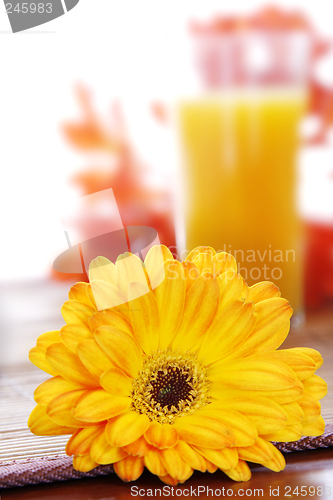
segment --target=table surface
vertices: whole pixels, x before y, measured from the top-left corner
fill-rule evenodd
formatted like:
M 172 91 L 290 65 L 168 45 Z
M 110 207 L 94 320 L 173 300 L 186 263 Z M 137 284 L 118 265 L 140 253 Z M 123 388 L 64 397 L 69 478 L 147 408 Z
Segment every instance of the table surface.
M 185 484 L 176 486 L 173 490 L 169 487 L 165 490 L 164 495 L 172 497 L 198 496 L 202 498 L 237 496 L 268 498 L 276 497 L 281 498 L 333 498 L 333 446 L 331 448 L 285 454 L 287 465 L 284 471 L 276 473 L 257 465 L 251 467 L 253 472 L 252 479 L 246 483 L 234 483 L 220 471 L 213 474 L 196 472 Z M 1 500 L 13 499 L 88 500 L 109 500 L 151 496 L 163 497 L 162 483 L 146 470 L 139 480 L 128 484 L 124 483 L 114 475 L 104 476 L 17 488 L 1 490 Z M 318 373 L 328 382 L 329 392 L 323 402 L 323 415 L 326 421 L 333 423 L 333 309 L 320 312 L 309 314 L 306 323 L 303 327 L 292 330 L 283 347 L 306 346 L 318 349 L 324 357 L 324 364 Z
M 319 498 L 317 487 L 323 487 L 325 492 L 322 498 L 329 498 L 330 489 L 333 497 L 333 448 L 309 451 L 291 453 L 287 455 L 287 468 L 282 472 L 276 473 L 259 466 L 254 466 L 252 479 L 246 483 L 236 483 L 229 479 L 220 470 L 213 474 L 196 472 L 185 484 L 174 487 L 174 496 L 169 486 L 170 497 L 176 497 L 176 490 L 182 489 L 184 497 L 189 489 L 189 496 L 195 496 L 191 491 L 191 487 L 198 495 L 198 487 L 206 488 L 205 492 L 201 489 L 200 498 L 212 497 L 212 493 L 207 490 L 208 486 L 214 492 L 214 497 L 219 495 L 213 490 L 221 490 L 220 498 L 223 498 L 222 490 L 224 486 L 224 497 L 232 496 L 257 497 L 266 499 L 273 498 L 273 491 L 277 498 L 298 498 L 295 494 L 295 487 L 300 493 L 302 485 L 306 487 L 307 495 L 302 498 L 311 498 L 310 493 L 314 491 L 310 486 L 317 488 L 312 498 Z M 138 498 L 148 496 L 151 488 L 154 497 L 159 498 L 159 493 L 153 490 L 163 488 L 163 483 L 146 470 L 139 480 L 132 483 L 124 483 L 114 475 L 32 486 L 3 490 L 1 500 L 12 499 L 33 500 L 37 499 L 62 500 L 123 500 L 135 497 L 131 492 L 131 487 L 136 486 L 132 493 L 138 493 Z

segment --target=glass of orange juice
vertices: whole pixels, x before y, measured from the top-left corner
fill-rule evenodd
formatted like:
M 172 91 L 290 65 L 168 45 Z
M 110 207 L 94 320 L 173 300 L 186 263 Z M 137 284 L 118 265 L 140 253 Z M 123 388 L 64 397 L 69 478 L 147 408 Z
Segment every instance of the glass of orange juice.
M 233 254 L 238 262 L 240 272 L 249 285 L 259 281 L 273 281 L 292 305 L 296 318 L 300 319 L 303 311 L 302 230 L 297 207 L 297 158 L 300 144 L 299 125 L 306 111 L 308 50 L 307 35 L 300 30 L 259 29 L 250 25 L 245 29 L 223 32 L 220 25 L 215 29 L 202 30 L 196 35 L 198 60 L 205 85 L 202 93 L 195 97 L 184 97 L 179 104 L 179 126 L 182 150 L 182 201 L 184 233 L 178 237 L 179 250 L 191 249 L 199 245 L 208 245 Z

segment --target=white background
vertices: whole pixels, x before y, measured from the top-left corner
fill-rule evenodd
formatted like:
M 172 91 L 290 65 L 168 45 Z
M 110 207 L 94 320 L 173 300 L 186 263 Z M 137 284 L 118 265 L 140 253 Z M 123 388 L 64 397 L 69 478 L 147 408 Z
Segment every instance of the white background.
M 97 106 L 106 113 L 113 97 L 122 98 L 131 115 L 131 127 L 139 150 L 156 168 L 165 172 L 174 170 L 174 157 L 161 149 L 167 142 L 167 133 L 154 124 L 148 113 L 148 101 L 158 97 L 170 102 L 191 80 L 189 41 L 187 35 L 188 20 L 208 18 L 216 12 L 251 12 L 262 4 L 253 0 L 231 2 L 203 0 L 198 1 L 80 0 L 79 4 L 67 14 L 47 24 L 25 32 L 12 34 L 3 4 L 0 5 L 0 55 L 1 59 L 0 94 L 0 158 L 1 172 L 0 195 L 1 231 L 0 260 L 0 280 L 5 281 L 41 277 L 50 266 L 52 240 L 55 236 L 53 223 L 67 197 L 73 196 L 66 182 L 71 173 L 84 165 L 85 161 L 65 144 L 59 128 L 61 122 L 79 115 L 72 90 L 75 82 L 86 83 L 95 93 Z M 320 186 L 333 163 L 331 150 L 322 155 L 322 173 L 311 171 L 313 163 L 307 158 L 310 180 L 304 189 L 308 202 L 303 211 L 333 217 L 332 187 L 323 198 Z M 333 5 L 331 0 L 302 1 L 280 0 L 276 4 L 291 8 L 298 7 L 308 14 L 322 34 L 333 38 Z M 333 69 L 327 65 L 319 70 L 328 82 L 333 75 Z

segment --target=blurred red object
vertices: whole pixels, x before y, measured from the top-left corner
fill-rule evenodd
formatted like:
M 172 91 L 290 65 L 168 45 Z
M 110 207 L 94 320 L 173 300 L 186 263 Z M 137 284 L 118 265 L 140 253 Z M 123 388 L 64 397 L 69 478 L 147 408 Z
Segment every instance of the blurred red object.
M 159 236 L 160 243 L 170 247 L 175 247 L 175 237 L 171 193 L 168 188 L 155 188 L 149 186 L 149 177 L 151 169 L 139 159 L 131 143 L 120 104 L 116 102 L 112 105 L 111 113 L 112 123 L 110 127 L 106 125 L 94 110 L 90 94 L 84 86 L 76 86 L 76 93 L 82 113 L 82 118 L 80 122 L 74 123 L 70 122 L 63 125 L 63 132 L 68 142 L 74 147 L 84 153 L 102 154 L 107 160 L 109 167 L 94 166 L 81 171 L 74 175 L 70 181 L 80 189 L 82 196 L 112 188 L 124 226 L 147 226 L 155 229 Z M 83 241 L 88 228 L 83 218 L 76 223 Z M 53 269 L 52 276 L 58 279 L 73 279 L 74 275 L 57 273 Z M 103 223 L 102 219 L 95 221 L 98 225 Z
M 333 124 L 333 89 L 328 88 L 313 79 L 311 82 L 311 89 L 309 103 L 309 112 L 320 118 L 319 127 L 315 135 L 310 140 L 306 141 L 311 144 L 322 144 L 326 142 L 327 138 L 327 133 Z
M 307 308 L 317 308 L 333 301 L 333 224 L 306 223 L 307 242 L 305 256 L 305 304 Z

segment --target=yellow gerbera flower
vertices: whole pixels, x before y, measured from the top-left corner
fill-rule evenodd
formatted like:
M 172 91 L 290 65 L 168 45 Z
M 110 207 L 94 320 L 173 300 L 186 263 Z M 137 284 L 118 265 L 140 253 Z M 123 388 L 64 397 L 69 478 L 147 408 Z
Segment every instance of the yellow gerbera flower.
M 188 479 L 194 470 L 214 472 L 218 468 L 235 481 L 249 481 L 251 474 L 246 461 L 258 463 L 274 471 L 281 471 L 285 466 L 284 457 L 270 441 L 296 441 L 302 436 L 317 436 L 323 433 L 325 425 L 320 413 L 319 401 L 327 392 L 326 382 L 314 373 L 322 363 L 321 355 L 311 348 L 277 349 L 288 335 L 292 310 L 275 285 L 269 282 L 261 282 L 249 288 L 238 272 L 234 257 L 223 252 L 217 254 L 211 247 L 200 247 L 192 251 L 184 262 L 179 263 L 165 246 L 155 246 L 148 252 L 144 263 L 135 255 L 125 254 L 119 257 L 115 265 L 100 256 L 90 266 L 90 284 L 79 283 L 72 287 L 62 310 L 66 325 L 59 331 L 48 332 L 38 338 L 36 347 L 30 351 L 30 361 L 53 376 L 35 390 L 36 407 L 31 413 L 28 424 L 33 433 L 39 435 L 72 434 L 66 446 L 67 455 L 74 455 L 73 464 L 75 469 L 86 472 L 101 464 L 113 464 L 115 472 L 125 481 L 138 479 L 145 467 L 168 484 L 174 485 Z

